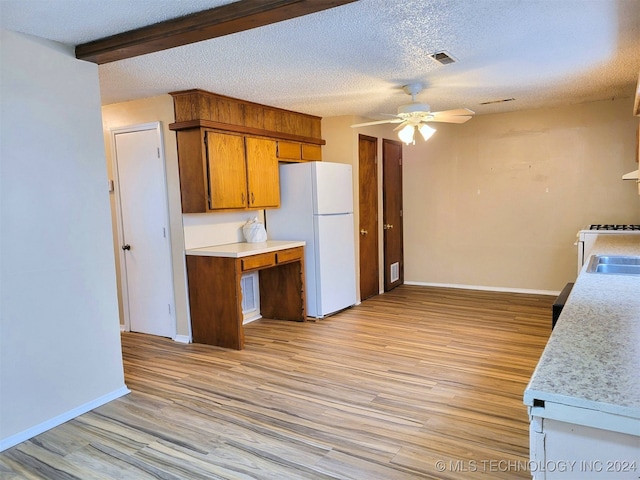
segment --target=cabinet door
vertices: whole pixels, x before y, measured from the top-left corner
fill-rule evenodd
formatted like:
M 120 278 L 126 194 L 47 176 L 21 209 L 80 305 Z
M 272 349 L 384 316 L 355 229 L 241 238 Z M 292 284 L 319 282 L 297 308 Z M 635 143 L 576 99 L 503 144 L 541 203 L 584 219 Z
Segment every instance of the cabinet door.
M 209 210 L 222 209 L 243 208 L 247 207 L 247 192 L 245 154 L 243 137 L 239 135 L 226 134 L 210 131 L 206 132 L 208 191 Z
M 278 161 L 276 155 L 276 141 L 267 139 L 246 137 L 245 141 L 246 147 L 246 158 L 249 202 L 248 204 L 249 208 L 274 208 L 279 207 L 280 203 Z
M 277 141 L 276 152 L 278 159 L 283 160 L 294 160 L 299 161 L 301 158 L 301 145 L 298 143 L 282 141 Z
M 309 161 L 318 161 L 322 160 L 321 148 L 320 145 L 302 144 L 301 147 L 301 159 Z

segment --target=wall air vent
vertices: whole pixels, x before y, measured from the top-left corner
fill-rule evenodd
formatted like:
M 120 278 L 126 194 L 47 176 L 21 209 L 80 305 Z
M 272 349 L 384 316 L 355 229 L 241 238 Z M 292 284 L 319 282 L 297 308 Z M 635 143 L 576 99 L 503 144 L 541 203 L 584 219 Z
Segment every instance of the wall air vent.
M 457 61 L 446 52 L 444 51 L 440 51 L 442 52 L 437 52 L 429 55 L 430 58 L 439 63 L 443 65 L 451 64 L 456 62 Z
M 501 103 L 513 101 L 516 99 L 514 98 L 505 98 L 507 99 L 493 100 L 494 101 L 481 102 L 480 105 L 487 105 Z
M 399 262 L 396 262 L 390 265 L 390 281 L 391 283 L 395 282 L 399 280 Z

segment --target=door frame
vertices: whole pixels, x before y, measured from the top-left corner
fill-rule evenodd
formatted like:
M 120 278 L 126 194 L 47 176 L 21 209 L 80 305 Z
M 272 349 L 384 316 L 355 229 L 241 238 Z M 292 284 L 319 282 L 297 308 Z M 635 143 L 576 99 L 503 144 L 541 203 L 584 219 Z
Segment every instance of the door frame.
M 116 145 L 116 134 L 131 133 L 152 130 L 156 131 L 159 144 L 159 160 L 162 164 L 164 192 L 163 198 L 164 202 L 164 211 L 167 228 L 167 237 L 169 248 L 169 273 L 171 277 L 170 286 L 170 294 L 172 301 L 172 309 L 171 316 L 173 323 L 173 339 L 177 334 L 177 322 L 175 300 L 174 274 L 172 264 L 172 242 L 170 226 L 166 163 L 164 148 L 164 140 L 162 131 L 161 122 L 153 122 L 140 124 L 110 129 L 110 136 L 112 156 L 113 177 L 113 188 L 116 219 L 115 224 L 117 241 L 123 243 L 124 234 L 122 221 L 123 217 L 120 192 L 118 159 Z M 131 331 L 129 311 L 129 298 L 125 252 L 115 244 L 114 247 L 118 253 L 118 261 L 120 268 L 119 288 L 122 300 L 123 324 L 123 331 Z

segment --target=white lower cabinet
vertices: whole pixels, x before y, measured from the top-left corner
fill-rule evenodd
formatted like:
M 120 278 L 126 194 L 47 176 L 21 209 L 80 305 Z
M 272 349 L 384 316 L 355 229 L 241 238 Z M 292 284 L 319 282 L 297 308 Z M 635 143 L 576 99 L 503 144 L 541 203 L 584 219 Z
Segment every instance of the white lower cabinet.
M 627 433 L 586 426 L 532 415 L 530 426 L 530 458 L 529 469 L 534 480 L 575 479 L 622 480 L 640 479 L 640 431 Z

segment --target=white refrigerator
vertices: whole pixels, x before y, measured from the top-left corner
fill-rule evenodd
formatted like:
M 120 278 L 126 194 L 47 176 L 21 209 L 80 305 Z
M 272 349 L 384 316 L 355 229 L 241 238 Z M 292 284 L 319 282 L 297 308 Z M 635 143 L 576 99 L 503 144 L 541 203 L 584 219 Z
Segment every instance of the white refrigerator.
M 352 175 L 352 165 L 320 161 L 300 163 L 281 164 L 279 168 L 280 180 L 281 208 L 266 211 L 266 227 L 269 240 L 305 240 L 305 281 L 308 316 L 321 318 L 356 304 L 356 280 Z

